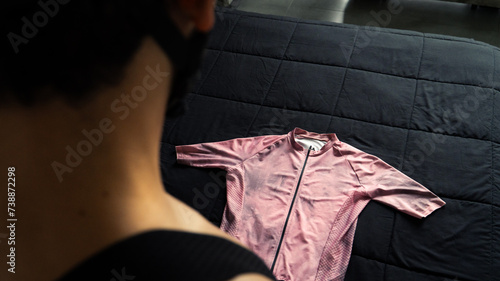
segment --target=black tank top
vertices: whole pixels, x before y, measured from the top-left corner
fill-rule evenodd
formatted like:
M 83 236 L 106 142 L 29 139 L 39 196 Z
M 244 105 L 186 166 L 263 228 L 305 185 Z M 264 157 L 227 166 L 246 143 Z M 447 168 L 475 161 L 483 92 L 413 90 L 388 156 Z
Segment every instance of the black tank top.
M 162 230 L 155 230 L 138 234 L 129 238 L 116 242 L 80 264 L 56 281 L 77 281 L 81 280 L 125 281 L 131 280 L 138 281 L 175 281 L 179 280 L 200 281 L 224 281 L 235 277 L 240 274 L 247 273 L 258 273 L 275 280 L 272 274 L 260 258 L 248 250 L 228 240 L 215 236 L 178 231 Z

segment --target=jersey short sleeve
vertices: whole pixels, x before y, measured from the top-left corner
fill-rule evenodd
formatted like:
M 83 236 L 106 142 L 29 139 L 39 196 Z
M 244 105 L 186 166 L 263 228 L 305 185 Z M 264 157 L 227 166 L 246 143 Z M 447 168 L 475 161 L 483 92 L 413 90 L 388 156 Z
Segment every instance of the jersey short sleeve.
M 437 209 L 446 204 L 445 202 L 424 186 L 412 179 L 375 156 L 353 149 L 347 158 L 355 172 L 361 185 L 364 187 L 368 195 L 371 199 L 382 203 L 397 209 L 409 215 L 419 218 L 423 218 L 427 216 Z
M 278 135 L 269 135 L 265 136 L 242 138 L 237 138 L 229 140 L 217 142 L 211 142 L 196 144 L 176 146 L 177 161 L 181 164 L 197 167 L 226 169 L 230 167 L 238 164 L 270 145 L 274 142 L 283 137 Z

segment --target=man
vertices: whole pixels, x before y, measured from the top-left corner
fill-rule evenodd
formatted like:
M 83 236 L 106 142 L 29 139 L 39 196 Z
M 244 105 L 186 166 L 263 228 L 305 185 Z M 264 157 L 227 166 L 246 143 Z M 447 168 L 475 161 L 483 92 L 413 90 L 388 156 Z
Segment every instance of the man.
M 188 77 L 197 66 L 201 41 L 189 39 L 208 32 L 214 24 L 214 0 L 112 1 L 28 0 L 2 6 L 2 47 L 0 67 L 0 123 L 2 134 L 0 149 L 0 167 L 15 183 L 2 199 L 1 222 L 14 226 L 0 230 L 10 239 L 0 237 L 2 258 L 1 280 L 164 280 L 192 280 L 198 271 L 208 271 L 229 260 L 237 261 L 209 277 L 196 280 L 273 280 L 263 263 L 236 240 L 215 227 L 195 211 L 165 192 L 162 182 L 159 163 L 160 140 L 166 110 L 176 110 L 170 105 L 180 99 Z M 142 236 L 155 231 L 155 236 Z M 214 243 L 222 248 L 211 249 Z M 202 261 L 202 253 L 209 253 Z

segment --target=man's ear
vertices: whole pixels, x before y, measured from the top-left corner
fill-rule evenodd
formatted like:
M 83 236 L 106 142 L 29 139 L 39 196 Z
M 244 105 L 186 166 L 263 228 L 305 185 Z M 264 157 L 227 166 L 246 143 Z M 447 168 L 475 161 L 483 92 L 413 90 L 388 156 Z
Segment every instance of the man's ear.
M 190 17 L 190 19 L 195 25 L 195 26 L 199 31 L 206 32 L 210 31 L 212 29 L 215 22 L 215 14 L 214 9 L 216 0 L 177 0 L 179 8 Z

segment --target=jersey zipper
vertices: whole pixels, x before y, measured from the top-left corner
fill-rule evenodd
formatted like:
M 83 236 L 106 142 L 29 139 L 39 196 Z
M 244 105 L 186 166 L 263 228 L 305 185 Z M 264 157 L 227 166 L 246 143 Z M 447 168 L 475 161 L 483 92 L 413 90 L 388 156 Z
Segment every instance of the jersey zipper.
M 281 246 L 287 226 L 288 222 L 297 194 L 301 180 L 307 161 L 311 150 L 312 146 L 310 146 L 307 153 L 298 181 L 294 194 L 288 213 L 285 222 L 282 233 L 276 252 L 271 268 L 270 267 L 271 272 L 273 272 Z

